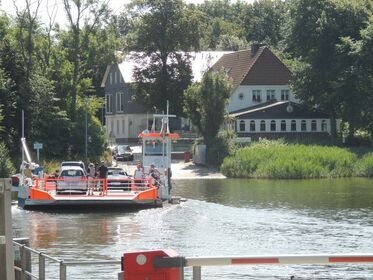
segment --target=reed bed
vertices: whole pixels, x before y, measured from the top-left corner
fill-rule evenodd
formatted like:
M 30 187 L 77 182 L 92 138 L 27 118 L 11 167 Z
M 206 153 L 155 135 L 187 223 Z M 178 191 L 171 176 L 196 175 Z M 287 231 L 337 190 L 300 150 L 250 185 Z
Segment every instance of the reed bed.
M 351 177 L 355 175 L 355 166 L 358 160 L 356 155 L 343 148 L 314 145 L 291 144 L 287 144 L 282 141 L 269 141 L 265 140 L 240 149 L 232 156 L 225 158 L 221 167 L 222 173 L 228 177 L 257 178 L 290 179 L 317 178 Z M 373 156 L 367 160 L 366 166 L 371 165 L 373 174 Z

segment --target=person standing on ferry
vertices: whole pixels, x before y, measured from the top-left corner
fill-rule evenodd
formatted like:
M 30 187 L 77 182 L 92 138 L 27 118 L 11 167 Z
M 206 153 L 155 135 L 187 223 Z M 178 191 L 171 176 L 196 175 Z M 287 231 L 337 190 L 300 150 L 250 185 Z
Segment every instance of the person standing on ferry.
M 100 195 L 101 195 L 104 189 L 104 184 L 105 184 L 108 172 L 108 169 L 103 161 L 102 160 L 101 165 L 98 170 L 99 174 L 101 188 L 100 189 Z
M 139 186 L 141 186 L 143 180 L 145 176 L 144 175 L 144 170 L 140 162 L 138 162 L 137 165 L 136 169 L 135 169 L 133 177 L 134 179 L 135 184 Z

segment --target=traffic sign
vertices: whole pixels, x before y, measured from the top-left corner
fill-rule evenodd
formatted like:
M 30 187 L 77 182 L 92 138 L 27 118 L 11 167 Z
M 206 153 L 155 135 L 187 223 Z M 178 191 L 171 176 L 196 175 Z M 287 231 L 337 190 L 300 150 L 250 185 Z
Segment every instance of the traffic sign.
M 34 143 L 34 149 L 37 150 L 42 149 L 43 148 L 43 144 L 41 143 L 36 143 L 38 142 Z

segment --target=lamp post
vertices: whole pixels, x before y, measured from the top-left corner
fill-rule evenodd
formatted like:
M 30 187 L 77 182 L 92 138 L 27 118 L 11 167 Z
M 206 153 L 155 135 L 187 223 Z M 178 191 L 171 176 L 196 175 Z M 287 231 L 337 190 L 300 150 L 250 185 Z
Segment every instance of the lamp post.
M 89 98 L 85 97 L 85 158 L 87 162 L 88 156 L 88 99 Z

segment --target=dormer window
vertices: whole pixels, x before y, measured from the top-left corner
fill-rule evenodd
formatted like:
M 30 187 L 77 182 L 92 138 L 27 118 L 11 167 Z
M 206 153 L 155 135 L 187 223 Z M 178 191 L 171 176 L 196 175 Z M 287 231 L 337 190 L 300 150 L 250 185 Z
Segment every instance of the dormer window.
M 289 100 L 289 90 L 281 90 L 281 101 L 285 101 Z
M 276 99 L 275 96 L 275 90 L 267 90 L 267 94 L 266 98 L 267 96 L 267 101 L 271 101 Z
M 261 90 L 253 90 L 252 93 L 252 101 L 255 102 L 261 102 Z

